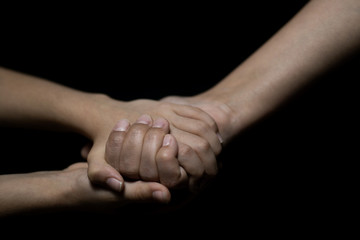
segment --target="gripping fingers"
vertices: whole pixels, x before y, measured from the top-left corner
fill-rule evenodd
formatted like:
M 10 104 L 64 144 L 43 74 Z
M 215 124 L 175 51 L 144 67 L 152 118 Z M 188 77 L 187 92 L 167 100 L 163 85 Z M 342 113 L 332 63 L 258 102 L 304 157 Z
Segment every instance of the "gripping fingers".
M 216 175 L 218 171 L 218 166 L 215 153 L 212 151 L 211 147 L 208 142 L 204 139 L 198 136 L 178 129 L 174 129 L 172 133 L 176 138 L 179 143 L 181 143 L 179 151 L 179 160 L 184 159 L 183 154 L 189 154 L 195 152 L 200 160 L 201 164 L 203 164 L 204 169 L 206 174 L 211 175 Z
M 139 170 L 144 136 L 152 124 L 152 118 L 148 115 L 142 115 L 131 127 L 128 131 L 123 142 L 123 145 L 121 150 L 120 155 L 119 167 L 120 173 L 127 177 L 134 179 L 139 179 Z
M 155 182 L 145 182 L 138 180 L 140 181 L 130 182 L 125 182 L 124 195 L 125 200 L 127 200 L 131 202 L 153 202 L 168 203 L 171 199 L 171 195 L 169 190 L 163 185 L 159 183 Z
M 217 125 L 214 119 L 208 114 L 199 108 L 195 107 L 191 107 L 182 105 L 178 105 L 175 112 L 179 115 L 184 116 L 182 117 L 190 118 L 202 121 L 206 123 L 214 132 L 219 132 L 218 126 Z
M 139 171 L 141 179 L 147 181 L 159 181 L 158 171 L 156 161 L 156 155 L 162 145 L 164 137 L 169 131 L 169 124 L 167 120 L 163 118 L 159 118 L 154 121 L 153 125 L 147 132 L 144 138 L 141 158 L 140 169 Z
M 185 132 L 195 135 L 207 141 L 208 145 L 210 145 L 210 150 L 216 154 L 214 155 L 217 155 L 221 152 L 222 148 L 221 142 L 220 142 L 218 134 L 205 122 L 195 119 L 188 118 L 186 117 L 179 116 L 176 118 L 174 118 L 173 123 L 174 127 Z M 204 145 L 203 142 L 202 145 Z
M 199 157 L 199 155 L 189 146 L 183 143 L 179 143 L 178 159 L 180 164 L 186 171 L 189 177 L 189 184 L 190 190 L 196 190 L 200 187 L 198 187 L 198 183 L 203 179 L 206 174 L 205 172 L 205 168 L 204 164 Z
M 175 113 L 184 118 L 180 123 L 178 120 L 177 125 L 180 127 L 181 122 L 186 123 L 186 119 L 191 119 L 196 120 L 191 124 L 187 124 L 187 127 L 190 127 L 188 132 L 195 133 L 199 136 L 204 138 L 208 140 L 212 148 L 216 155 L 220 153 L 222 149 L 222 145 L 223 140 L 219 132 L 219 129 L 214 119 L 207 113 L 199 108 L 179 105 L 176 109 Z
M 159 175 L 160 183 L 161 183 L 170 188 L 172 188 L 179 185 L 187 180 L 187 175 L 181 166 L 180 166 L 177 158 L 178 148 L 176 140 L 172 135 L 168 134 L 164 137 L 162 146 L 158 152 L 156 157 L 156 161 Z
M 129 129 L 130 125 L 129 121 L 126 119 L 121 119 L 115 126 L 109 136 L 106 144 L 105 155 L 105 160 L 113 167 L 117 170 L 119 171 L 120 152 L 126 135 L 126 131 Z

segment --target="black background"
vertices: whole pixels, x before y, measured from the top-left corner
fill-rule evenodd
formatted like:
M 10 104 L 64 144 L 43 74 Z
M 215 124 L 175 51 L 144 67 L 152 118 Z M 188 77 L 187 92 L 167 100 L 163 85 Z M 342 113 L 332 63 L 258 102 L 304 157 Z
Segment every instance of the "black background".
M 133 226 L 140 228 L 151 227 L 153 234 L 171 226 L 176 232 L 191 236 L 192 230 L 199 229 L 198 233 L 247 233 L 258 234 L 283 233 L 286 229 L 298 234 L 311 230 L 335 231 L 337 227 L 326 229 L 331 224 L 339 222 L 351 209 L 354 162 L 359 158 L 355 144 L 358 136 L 355 132 L 358 97 L 356 93 L 355 83 L 359 78 L 359 57 L 355 56 L 315 81 L 272 114 L 245 131 L 223 150 L 219 158 L 223 163 L 223 167 L 214 182 L 199 195 L 184 204 L 185 193 L 174 193 L 173 202 L 165 208 L 151 205 L 130 206 L 126 209 L 109 214 L 79 212 L 75 211 L 34 216 L 17 216 L 6 221 L 46 224 L 61 222 L 62 229 L 82 223 L 88 226 L 119 226 L 121 233 Z M 204 91 L 218 82 L 243 61 L 282 26 L 308 1 L 253 1 L 239 6 L 230 4 L 182 5 L 157 5 L 151 4 L 135 6 L 88 5 L 84 6 L 45 6 L 37 11 L 28 11 L 27 6 L 10 9 L 2 23 L 0 65 L 9 68 L 41 77 L 84 91 L 105 93 L 117 99 L 126 100 L 141 98 L 157 99 L 169 95 L 193 95 Z M 62 169 L 74 162 L 81 161 L 80 149 L 87 140 L 75 134 L 23 129 L 1 128 L 1 174 Z

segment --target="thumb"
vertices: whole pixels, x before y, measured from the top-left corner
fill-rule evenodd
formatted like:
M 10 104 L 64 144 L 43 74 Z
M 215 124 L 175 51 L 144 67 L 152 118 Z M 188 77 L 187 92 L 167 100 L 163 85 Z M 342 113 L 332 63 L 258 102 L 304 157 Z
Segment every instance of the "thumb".
M 94 151 L 91 151 L 88 156 L 88 176 L 91 182 L 91 183 L 105 187 L 115 191 L 119 192 L 123 191 L 124 184 L 124 180 L 120 173 L 114 168 L 106 162 L 102 154 L 98 154 Z
M 170 192 L 167 187 L 159 183 L 155 182 L 147 182 L 139 180 L 138 181 L 130 182 L 125 182 L 124 194 L 124 198 L 132 202 L 134 201 L 147 202 L 155 202 L 166 203 L 170 202 L 171 196 Z

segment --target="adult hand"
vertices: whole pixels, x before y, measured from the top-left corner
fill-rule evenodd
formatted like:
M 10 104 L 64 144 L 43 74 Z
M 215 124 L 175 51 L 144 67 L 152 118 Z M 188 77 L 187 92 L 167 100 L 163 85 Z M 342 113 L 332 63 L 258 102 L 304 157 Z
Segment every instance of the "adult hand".
M 106 161 L 113 166 L 125 177 L 133 179 L 141 179 L 147 181 L 154 181 L 159 182 L 170 188 L 178 188 L 188 186 L 191 191 L 196 191 L 208 180 L 204 174 L 205 165 L 198 159 L 194 159 L 194 161 L 188 161 L 184 163 L 178 160 L 178 145 L 175 137 L 169 134 L 169 122 L 161 117 L 153 121 L 149 115 L 142 115 L 131 127 L 129 121 L 125 119 L 119 121 L 116 125 L 111 133 L 107 142 L 106 153 Z
M 71 189 L 71 196 L 69 196 L 69 202 L 76 207 L 90 207 L 94 205 L 104 205 L 114 207 L 118 207 L 135 202 L 160 202 L 164 203 L 169 202 L 171 197 L 168 189 L 161 184 L 154 182 L 146 182 L 140 181 L 124 182 L 124 190 L 120 193 L 109 190 L 93 185 L 88 178 L 87 173 L 88 163 L 75 163 L 60 172 L 61 179 L 60 183 L 64 184 L 69 189 Z
M 0 196 L 0 216 L 7 216 L 15 214 L 28 212 L 35 213 L 46 211 L 51 212 L 68 209 L 84 210 L 88 211 L 101 210 L 110 210 L 121 207 L 129 203 L 142 202 L 155 202 L 166 203 L 170 201 L 171 196 L 169 190 L 164 186 L 159 183 L 153 182 L 145 182 L 141 181 L 125 182 L 125 188 L 121 193 L 109 190 L 92 184 L 89 179 L 87 173 L 88 164 L 83 162 L 74 164 L 63 170 L 59 171 L 43 171 L 21 174 L 14 174 L 0 175 L 0 190 L 2 194 Z M 93 208 L 98 206 L 100 208 Z
M 92 131 L 88 134 L 93 141 L 93 144 L 87 157 L 89 165 L 89 171 L 88 175 L 92 182 L 109 186 L 115 190 L 122 191 L 121 184 L 111 184 L 116 182 L 115 180 L 122 182 L 123 178 L 115 168 L 105 161 L 105 146 L 113 127 L 119 119 L 129 119 L 130 122 L 135 122 L 137 118 L 143 114 L 147 114 L 153 118 L 165 118 L 169 123 L 170 133 L 175 137 L 178 143 L 178 159 L 181 165 L 188 165 L 193 162 L 201 162 L 204 168 L 199 170 L 202 175 L 211 176 L 216 175 L 218 171 L 216 157 L 220 152 L 222 147 L 219 138 L 218 129 L 216 124 L 212 117 L 200 109 L 195 107 L 157 101 L 151 100 L 137 100 L 129 102 L 122 102 L 106 97 L 100 97 L 96 107 L 98 112 L 96 120 L 94 121 Z

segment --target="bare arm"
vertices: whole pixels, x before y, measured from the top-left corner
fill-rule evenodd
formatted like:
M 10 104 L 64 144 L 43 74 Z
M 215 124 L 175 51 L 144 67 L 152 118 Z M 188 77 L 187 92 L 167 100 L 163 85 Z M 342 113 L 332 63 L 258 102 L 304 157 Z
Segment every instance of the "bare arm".
M 76 131 L 89 137 L 95 137 L 88 134 L 95 132 L 98 117 L 95 112 L 98 108 L 100 95 L 87 93 L 80 91 L 34 76 L 32 76 L 0 67 L 0 124 L 11 125 L 29 126 L 33 127 Z
M 123 184 L 123 178 L 116 169 L 105 161 L 105 145 L 113 127 L 119 119 L 125 118 L 133 122 L 142 114 L 146 113 L 155 118 L 162 117 L 169 121 L 171 134 L 179 141 L 179 159 L 186 159 L 197 157 L 204 163 L 203 176 L 217 174 L 217 168 L 216 155 L 222 150 L 218 135 L 218 129 L 214 119 L 201 109 L 193 107 L 149 100 L 139 100 L 128 102 L 119 101 L 102 94 L 87 93 L 36 77 L 6 69 L 0 67 L 0 124 L 27 126 L 74 131 L 87 137 L 94 142 L 87 158 L 89 165 L 88 176 L 93 183 L 99 184 L 121 192 Z
M 61 171 L 47 171 L 19 174 L 0 175 L 0 217 L 26 213 L 38 214 L 40 212 L 56 212 L 69 209 L 92 211 L 99 205 L 104 210 L 112 210 L 123 206 L 129 203 L 142 201 L 147 202 L 168 202 L 170 198 L 170 193 L 164 186 L 158 183 L 137 181 L 131 182 L 125 182 L 126 188 L 122 193 L 119 193 L 95 186 L 91 184 L 87 175 L 87 163 L 76 163 Z
M 191 98 L 180 98 L 172 97 L 164 99 L 166 101 L 188 103 L 199 107 L 208 112 L 217 122 L 221 133 L 226 142 L 236 134 L 274 109 L 301 88 L 321 74 L 327 71 L 360 48 L 360 1 L 354 0 L 312 0 L 303 9 L 246 60 L 235 69 L 219 83 L 208 91 Z

